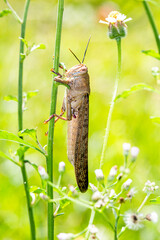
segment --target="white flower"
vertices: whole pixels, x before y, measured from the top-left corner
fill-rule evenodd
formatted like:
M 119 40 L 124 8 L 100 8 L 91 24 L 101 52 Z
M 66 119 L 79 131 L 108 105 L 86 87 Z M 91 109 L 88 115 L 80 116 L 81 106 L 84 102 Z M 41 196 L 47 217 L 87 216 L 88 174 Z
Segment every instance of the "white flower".
M 118 169 L 117 165 L 116 165 L 112 167 L 109 173 L 108 180 L 113 180 L 114 178 L 117 174 Z
M 127 192 L 127 197 L 130 199 L 132 199 L 135 195 L 137 192 L 134 187 L 133 188 L 132 187 L 128 193 Z
M 65 163 L 64 162 L 60 162 L 59 165 L 59 171 L 60 173 L 64 173 L 65 169 Z
M 101 181 L 100 182 L 104 180 L 104 176 L 102 170 L 100 169 L 96 169 L 95 172 L 96 177 L 97 181 Z
M 156 212 L 152 212 L 152 213 L 146 215 L 146 219 L 149 221 L 153 221 L 151 222 L 156 223 L 158 222 L 158 214 Z
M 132 182 L 132 179 L 128 179 L 127 181 L 123 183 L 122 188 L 126 190 L 128 190 Z
M 48 179 L 48 175 L 44 167 L 40 166 L 38 166 L 38 171 L 41 177 L 41 178 L 45 180 L 46 179 Z
M 59 233 L 61 234 L 57 235 L 58 239 L 61 240 L 69 240 L 74 239 L 74 235 L 71 233 Z
M 153 76 L 157 76 L 160 75 L 160 72 L 159 67 L 152 67 L 152 74 Z
M 107 21 L 103 21 L 101 20 L 98 22 L 105 24 L 110 25 L 108 24 L 113 24 L 118 22 L 122 22 L 124 23 L 133 19 L 129 18 L 127 20 L 125 15 L 120 13 L 117 11 L 113 11 L 111 12 L 110 12 L 107 18 L 104 19 Z
M 71 186 L 70 184 L 69 189 L 72 193 L 72 194 L 74 197 L 78 197 L 78 193 L 74 186 L 72 184 Z
M 111 189 L 109 195 L 110 198 L 112 198 L 116 196 L 115 190 L 113 189 Z
M 99 199 L 95 204 L 96 209 L 97 208 L 102 208 L 100 207 L 105 206 L 105 202 L 101 199 Z
M 131 144 L 129 143 L 123 143 L 123 152 L 125 156 L 128 156 L 130 148 L 131 148 Z
M 93 201 L 98 201 L 98 200 L 103 198 L 102 194 L 98 191 L 97 191 L 93 193 L 92 198 Z
M 142 214 L 138 213 L 127 212 L 124 216 L 124 221 L 128 228 L 129 229 L 137 231 L 138 230 L 143 227 L 143 224 L 142 223 L 144 219 Z
M 99 190 L 98 189 L 94 184 L 90 183 L 89 184 L 90 186 L 92 191 L 94 192 Z
M 160 186 L 156 186 L 155 183 L 156 182 L 152 182 L 148 180 L 145 184 L 145 187 L 143 189 L 144 192 L 148 194 L 150 194 L 157 190 L 159 187 Z
M 136 159 L 139 153 L 139 148 L 137 147 L 132 147 L 131 150 L 131 155 L 134 160 Z
M 120 167 L 120 172 L 125 174 L 129 174 L 130 173 L 130 169 L 128 168 L 126 168 L 123 166 Z
M 95 225 L 91 224 L 93 225 L 89 225 L 89 231 L 91 234 L 95 234 L 98 233 L 98 229 Z

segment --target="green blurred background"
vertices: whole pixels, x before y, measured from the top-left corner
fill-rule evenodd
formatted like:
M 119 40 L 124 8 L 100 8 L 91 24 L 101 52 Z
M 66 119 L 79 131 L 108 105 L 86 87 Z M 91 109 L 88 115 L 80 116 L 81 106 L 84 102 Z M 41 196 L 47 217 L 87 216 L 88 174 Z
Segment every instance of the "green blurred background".
M 107 26 L 97 23 L 102 19 L 112 10 L 117 10 L 134 19 L 128 25 L 128 36 L 122 40 L 122 75 L 119 87 L 119 93 L 134 84 L 143 82 L 159 88 L 151 75 L 151 68 L 160 65 L 158 61 L 141 53 L 141 50 L 156 49 L 155 40 L 141 1 L 128 1 L 118 0 L 113 1 L 91 0 L 65 0 L 65 6 L 61 50 L 61 61 L 65 63 L 68 69 L 78 63 L 67 48 L 71 48 L 81 60 L 90 34 L 91 40 L 85 61 L 89 70 L 91 87 L 90 104 L 89 149 L 89 172 L 90 182 L 96 183 L 94 171 L 99 165 L 108 112 L 116 74 L 117 55 L 116 42 L 107 38 Z M 160 127 L 150 121 L 150 116 L 160 116 L 160 96 L 149 92 L 140 91 L 127 98 L 116 103 L 112 119 L 108 148 L 105 155 L 104 173 L 106 177 L 111 167 L 116 164 L 120 167 L 123 163 L 122 146 L 123 142 L 130 142 L 132 146 L 140 147 L 140 154 L 131 174 L 133 181 L 132 186 L 136 186 L 138 192 L 133 202 L 123 210 L 131 209 L 136 210 L 145 196 L 142 191 L 145 181 L 149 179 L 158 183 L 160 179 Z M 24 112 L 24 128 L 37 128 L 38 138 L 42 145 L 46 145 L 47 141 L 45 134 L 47 127 L 43 125 L 43 121 L 49 116 L 52 75 L 50 71 L 54 49 L 56 18 L 56 1 L 31 0 L 27 24 L 26 39 L 29 43 L 43 43 L 47 46 L 45 50 L 38 50 L 26 58 L 24 65 L 24 91 L 26 92 L 38 89 L 39 93 L 28 102 L 28 110 Z M 6 159 L 0 159 L 0 240 L 29 240 L 30 236 L 26 203 L 20 170 Z M 19 46 L 20 26 L 11 14 L 0 19 L 0 128 L 17 134 L 17 104 L 11 101 L 7 102 L 2 99 L 7 95 L 17 95 L 18 58 Z M 54 154 L 54 181 L 58 180 L 58 165 L 60 161 L 66 162 L 66 171 L 62 181 L 62 185 L 76 184 L 72 165 L 67 161 L 66 133 L 67 122 L 59 121 L 56 125 L 55 131 Z M 64 210 L 65 214 L 55 219 L 55 227 L 56 235 L 61 232 L 69 232 L 76 233 L 84 229 L 89 222 L 90 211 L 76 205 L 71 204 Z M 132 239 L 159 240 L 160 224 L 146 223 L 145 227 L 137 232 L 128 230 L 120 239 Z M 38 240 L 46 239 L 47 232 L 46 227 L 46 218 L 47 206 L 45 202 L 41 200 L 34 207 Z M 95 224 L 99 229 L 100 240 L 113 239 L 113 234 L 108 228 L 101 216 L 96 215 Z M 39 154 L 29 149 L 26 158 L 45 167 L 45 159 Z M 32 167 L 27 167 L 29 179 L 29 184 L 41 186 L 39 177 Z M 16 9 L 21 17 L 23 13 L 24 1 L 20 0 L 11 1 L 11 5 Z M 151 4 L 151 6 L 158 27 L 160 25 L 159 10 L 160 5 Z M 17 144 L 0 143 L 5 153 L 16 150 Z M 64 87 L 59 87 L 57 113 L 59 113 L 64 93 Z M 142 209 L 144 213 L 155 211 L 160 215 L 159 206 L 146 206 Z M 0 10 L 6 8 L 5 4 L 1 1 Z M 86 193 L 83 197 L 88 199 L 90 194 Z M 120 221 L 121 227 L 124 221 Z M 110 213 L 111 221 L 113 215 Z

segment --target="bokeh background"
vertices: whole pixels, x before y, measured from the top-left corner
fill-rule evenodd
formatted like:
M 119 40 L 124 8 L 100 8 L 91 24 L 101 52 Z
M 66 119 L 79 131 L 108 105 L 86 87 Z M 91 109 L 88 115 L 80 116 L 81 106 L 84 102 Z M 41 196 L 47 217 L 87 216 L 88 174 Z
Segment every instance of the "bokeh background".
M 129 1 L 117 0 L 113 1 L 91 0 L 66 0 L 65 5 L 61 49 L 61 61 L 65 63 L 67 68 L 77 64 L 76 60 L 67 49 L 71 48 L 81 60 L 90 34 L 91 40 L 85 61 L 89 70 L 91 87 L 90 104 L 89 149 L 89 172 L 90 182 L 96 184 L 94 171 L 99 165 L 109 106 L 111 99 L 116 73 L 117 55 L 116 42 L 107 38 L 107 26 L 98 23 L 100 19 L 104 19 L 111 10 L 117 10 L 134 19 L 128 23 L 128 36 L 122 40 L 122 74 L 119 86 L 119 93 L 136 83 L 143 82 L 153 86 L 159 88 L 151 73 L 151 68 L 160 65 L 158 61 L 141 53 L 141 50 L 156 49 L 155 40 L 141 1 Z M 104 173 L 106 177 L 111 167 L 115 164 L 119 166 L 123 165 L 122 143 L 127 142 L 140 148 L 140 154 L 130 176 L 133 180 L 132 186 L 136 186 L 138 192 L 133 202 L 127 205 L 124 210 L 131 209 L 135 211 L 142 201 L 145 195 L 142 191 L 145 181 L 149 179 L 160 183 L 160 126 L 155 124 L 151 121 L 150 116 L 160 116 L 160 96 L 155 93 L 140 91 L 127 98 L 116 103 L 112 118 L 111 129 L 109 137 L 108 148 L 105 153 Z M 39 93 L 28 102 L 27 109 L 24 113 L 24 128 L 37 128 L 39 140 L 43 146 L 48 142 L 45 133 L 48 127 L 43 125 L 43 121 L 49 117 L 52 76 L 50 72 L 53 62 L 55 35 L 57 1 L 45 0 L 32 0 L 30 6 L 27 25 L 26 38 L 30 45 L 34 43 L 42 43 L 46 45 L 46 50 L 38 50 L 26 58 L 24 65 L 24 91 L 26 92 L 38 89 Z M 29 240 L 30 236 L 26 203 L 20 169 L 5 159 L 0 159 L 0 240 Z M 7 95 L 17 95 L 18 59 L 19 46 L 20 26 L 12 15 L 0 18 L 0 128 L 17 134 L 17 103 L 12 101 L 7 102 L 2 99 Z M 66 164 L 66 172 L 63 177 L 62 183 L 65 187 L 71 184 L 76 184 L 72 165 L 68 162 L 67 157 L 66 137 L 67 123 L 60 120 L 56 125 L 55 131 L 54 154 L 54 182 L 58 180 L 58 163 L 63 160 Z M 68 232 L 77 233 L 84 229 L 89 222 L 90 211 L 77 205 L 70 204 L 64 211 L 64 215 L 56 218 L 55 223 L 56 235 L 61 232 Z M 137 232 L 128 230 L 120 239 L 155 240 L 160 239 L 160 224 L 146 223 L 145 227 Z M 46 227 L 47 204 L 41 200 L 34 207 L 37 230 L 37 239 L 42 240 L 46 239 L 47 232 Z M 99 229 L 100 240 L 113 239 L 113 234 L 101 216 L 96 215 L 95 224 Z M 29 149 L 26 158 L 45 167 L 45 159 L 39 154 Z M 32 167 L 27 167 L 30 185 L 42 186 L 39 177 Z M 24 7 L 24 0 L 10 0 L 11 4 L 22 17 Z M 158 27 L 160 23 L 159 13 L 160 9 L 159 1 L 155 1 L 156 4 L 150 4 Z M 1 148 L 7 153 L 16 150 L 17 145 L 1 142 Z M 65 89 L 59 86 L 57 112 L 59 114 Z M 146 205 L 141 212 L 146 213 L 154 210 L 160 215 L 160 207 Z M 6 8 L 5 3 L 1 0 L 0 10 Z M 82 196 L 87 199 L 91 196 L 89 192 Z M 111 212 L 108 217 L 113 221 Z M 123 225 L 123 219 L 119 224 Z

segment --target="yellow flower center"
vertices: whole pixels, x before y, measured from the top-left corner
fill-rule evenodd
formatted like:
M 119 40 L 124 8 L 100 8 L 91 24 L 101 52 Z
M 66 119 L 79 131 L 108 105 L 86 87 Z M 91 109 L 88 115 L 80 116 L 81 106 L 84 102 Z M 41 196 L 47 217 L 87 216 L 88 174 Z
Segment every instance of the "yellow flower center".
M 120 13 L 117 11 L 113 11 L 109 13 L 108 17 L 114 18 L 117 19 L 117 17 Z

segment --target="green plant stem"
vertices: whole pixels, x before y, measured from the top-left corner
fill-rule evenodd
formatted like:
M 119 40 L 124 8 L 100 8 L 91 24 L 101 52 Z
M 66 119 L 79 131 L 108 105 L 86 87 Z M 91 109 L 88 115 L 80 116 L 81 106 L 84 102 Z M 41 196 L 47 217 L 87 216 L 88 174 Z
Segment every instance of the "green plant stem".
M 118 236 L 117 232 L 119 217 L 120 219 L 120 208 L 119 208 L 116 219 L 115 224 L 115 231 L 114 229 L 115 233 L 114 239 L 117 240 L 118 240 Z
M 150 195 L 151 194 L 147 194 L 142 203 L 138 209 L 137 212 L 141 212 L 140 211 L 148 199 Z
M 12 7 L 8 1 L 6 0 L 5 1 L 7 5 L 14 15 L 16 19 L 17 19 L 20 24 L 24 23 L 23 22 L 22 20 L 17 13 Z
M 103 144 L 101 157 L 100 164 L 100 168 L 102 169 L 104 162 L 104 156 L 108 141 L 109 133 L 110 129 L 111 119 L 114 107 L 116 95 L 117 95 L 118 84 L 120 79 L 121 67 L 121 38 L 117 38 L 116 40 L 117 44 L 118 54 L 118 62 L 117 73 L 114 89 L 111 103 L 108 115 L 106 130 Z
M 159 34 L 155 24 L 154 19 L 152 15 L 151 11 L 147 2 L 144 0 L 143 3 L 146 13 L 149 19 L 149 21 L 151 25 L 155 38 L 159 54 L 160 54 L 160 43 Z
M 87 232 L 86 231 L 85 239 L 88 240 L 89 236 L 89 225 L 90 227 L 93 223 L 95 215 L 95 211 L 96 210 L 92 209 L 90 218 Z
M 20 43 L 19 62 L 19 67 L 18 86 L 18 129 L 20 132 L 23 128 L 23 62 L 21 59 L 21 54 L 24 53 L 24 44 L 20 39 Z M 36 239 L 35 226 L 34 218 L 32 209 L 30 196 L 29 189 L 28 180 L 26 172 L 25 164 L 24 159 L 24 155 L 18 158 L 21 163 L 21 170 L 23 181 L 25 191 L 26 195 L 27 205 L 29 217 L 30 227 L 31 235 L 31 239 L 34 240 Z M 21 38 L 25 38 L 25 33 L 27 17 L 30 0 L 26 0 L 25 6 L 23 19 L 21 27 Z
M 60 47 L 61 39 L 62 24 L 63 14 L 64 4 L 64 0 L 59 0 L 58 3 L 58 13 L 57 17 L 56 36 L 55 46 L 54 63 L 54 68 L 55 72 L 58 72 L 59 68 Z M 47 166 L 47 170 L 49 177 L 49 181 L 53 183 L 53 150 L 54 130 L 54 118 L 52 118 L 49 123 L 48 136 L 48 149 Z M 54 227 L 53 208 L 53 203 L 49 201 L 48 206 L 48 240 L 53 240 L 54 238 Z M 51 100 L 50 111 L 50 115 L 54 114 L 56 110 L 57 94 L 58 88 L 58 84 L 54 81 L 54 77 L 53 79 L 52 87 Z M 52 198 L 53 200 L 53 190 L 51 186 L 47 184 L 47 193 L 51 200 Z

